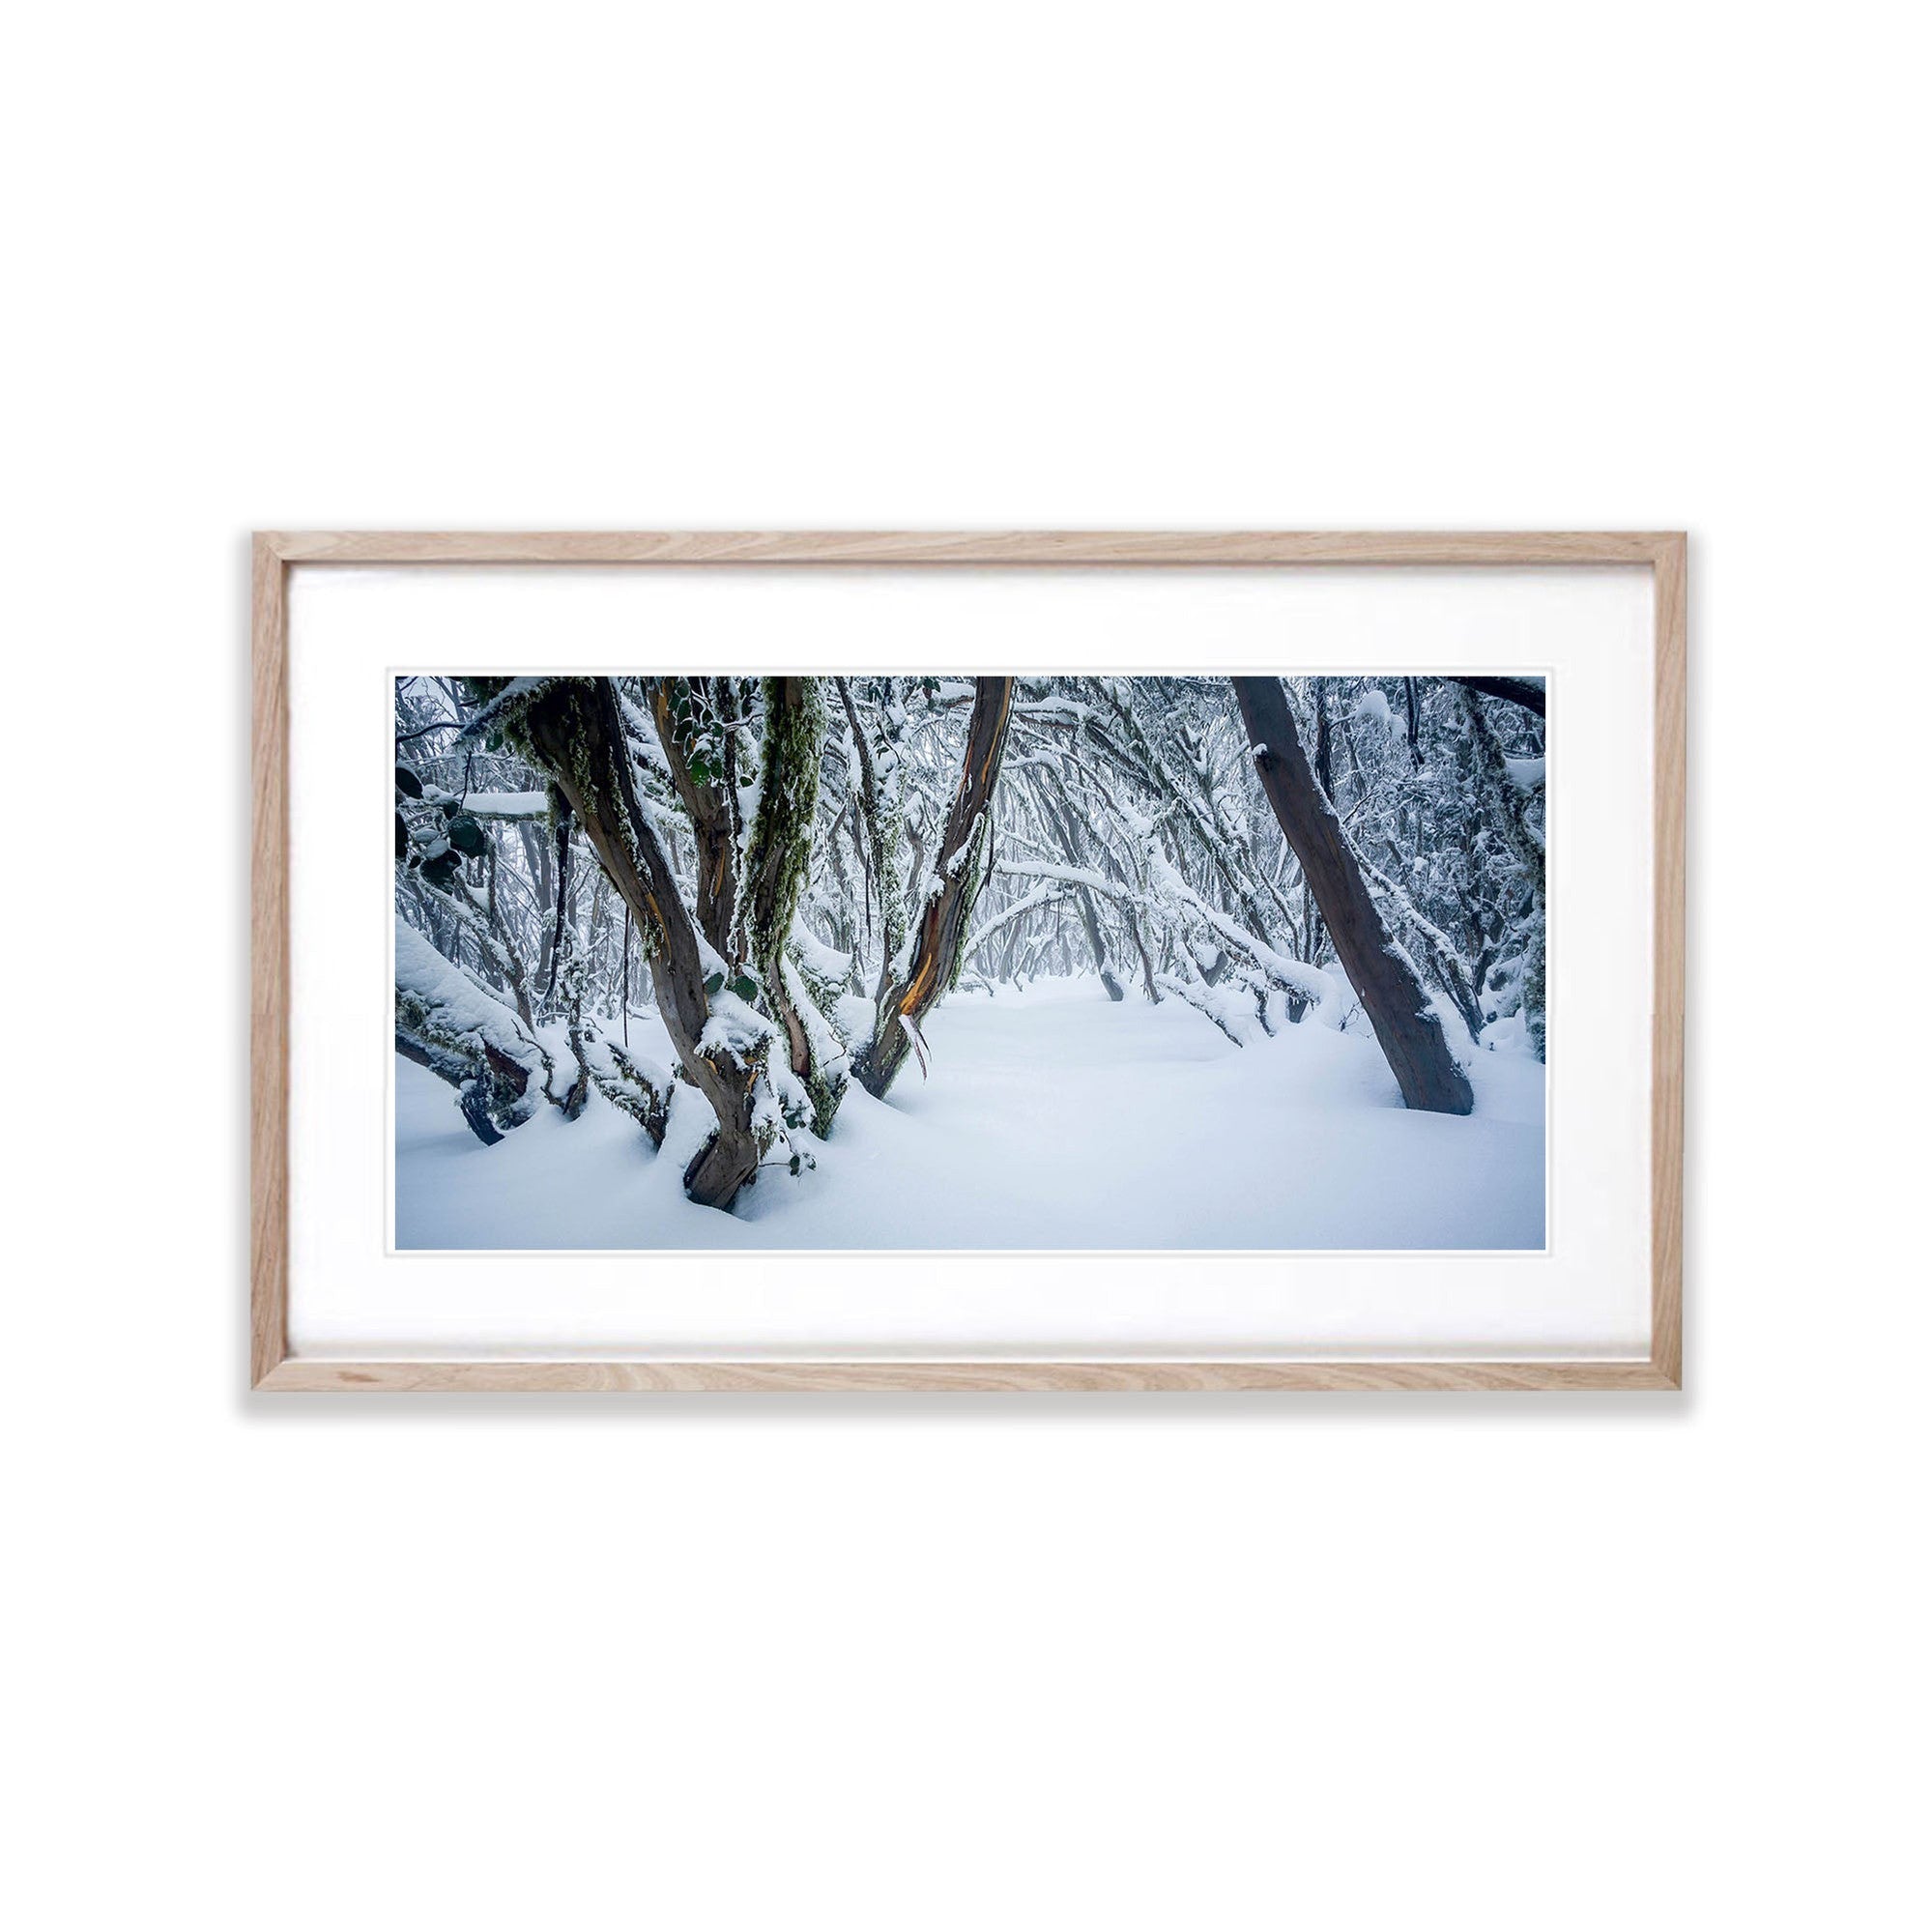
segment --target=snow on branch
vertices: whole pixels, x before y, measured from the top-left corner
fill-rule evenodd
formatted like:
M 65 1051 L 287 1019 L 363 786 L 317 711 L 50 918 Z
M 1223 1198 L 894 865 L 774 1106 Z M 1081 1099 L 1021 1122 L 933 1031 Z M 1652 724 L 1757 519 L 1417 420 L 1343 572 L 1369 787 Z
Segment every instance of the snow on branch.
M 969 958 L 992 937 L 1015 922 L 1026 918 L 1036 911 L 1064 903 L 1069 895 L 1067 888 L 1055 883 L 1048 883 L 1040 886 L 989 918 L 970 935 L 964 945 L 962 958 Z M 1003 871 L 1017 869 L 1010 866 L 1002 866 Z
M 517 677 L 508 678 L 502 689 L 466 721 L 458 735 L 458 742 L 476 742 L 518 717 L 547 686 L 557 680 L 549 677 Z
M 553 1062 L 544 1049 L 523 1026 L 516 1014 L 483 990 L 466 971 L 438 953 L 425 937 L 399 917 L 395 929 L 395 1021 L 397 1048 L 457 1088 L 462 1110 L 480 1139 L 491 1140 L 530 1118 L 546 1092 Z
M 547 820 L 549 813 L 547 793 L 541 790 L 518 792 L 473 792 L 462 796 L 462 809 L 475 819 L 502 822 L 527 822 Z

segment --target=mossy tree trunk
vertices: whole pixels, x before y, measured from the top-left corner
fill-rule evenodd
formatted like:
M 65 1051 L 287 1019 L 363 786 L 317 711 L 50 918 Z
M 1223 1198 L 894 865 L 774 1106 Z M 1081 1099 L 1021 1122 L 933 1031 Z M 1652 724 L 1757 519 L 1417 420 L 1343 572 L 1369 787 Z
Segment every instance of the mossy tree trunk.
M 466 967 L 439 953 L 416 927 L 397 921 L 394 1028 L 396 1052 L 447 1082 L 456 1091 L 464 1119 L 481 1142 L 492 1145 L 532 1116 L 542 1099 L 551 1097 L 552 1059 L 533 1031 Z
M 484 1145 L 497 1144 L 505 1137 L 497 1120 L 523 1101 L 529 1085 L 528 1072 L 492 1048 L 475 1049 L 466 1041 L 454 1046 L 439 1041 L 411 1025 L 399 1015 L 394 1030 L 395 1052 L 445 1081 L 456 1093 L 464 1122 Z
M 837 1040 L 788 953 L 798 902 L 811 871 L 814 825 L 828 717 L 819 678 L 767 678 L 763 681 L 764 711 L 759 800 L 745 849 L 742 907 L 735 957 L 748 958 L 762 980 L 771 1009 L 784 1027 L 791 1067 L 811 1099 L 814 1131 L 822 1138 L 829 1130 L 848 1082 L 844 1057 L 827 1051 Z
M 520 734 L 530 756 L 555 782 L 631 912 L 653 964 L 661 1016 L 684 1072 L 711 1105 L 718 1130 L 688 1165 L 683 1179 L 687 1195 L 700 1204 L 726 1208 L 756 1174 L 762 1149 L 753 1119 L 763 1064 L 758 1053 L 718 1045 L 700 1048 L 710 1014 L 698 933 L 678 894 L 675 872 L 650 818 L 640 808 L 617 692 L 608 678 L 579 678 L 548 681 L 522 714 Z

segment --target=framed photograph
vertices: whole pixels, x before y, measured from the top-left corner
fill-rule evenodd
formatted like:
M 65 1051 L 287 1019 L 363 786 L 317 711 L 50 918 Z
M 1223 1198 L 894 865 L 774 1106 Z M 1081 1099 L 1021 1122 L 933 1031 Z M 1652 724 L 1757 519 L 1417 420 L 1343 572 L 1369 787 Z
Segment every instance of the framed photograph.
M 1681 533 L 271 533 L 254 538 L 252 1381 L 265 1390 L 1676 1390 L 1681 1384 L 1686 547 Z

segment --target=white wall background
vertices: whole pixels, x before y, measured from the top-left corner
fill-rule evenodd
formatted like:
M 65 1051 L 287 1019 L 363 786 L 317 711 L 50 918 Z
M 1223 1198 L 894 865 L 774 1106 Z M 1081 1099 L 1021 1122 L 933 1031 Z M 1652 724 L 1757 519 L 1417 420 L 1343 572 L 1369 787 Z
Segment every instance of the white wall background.
M 22 1926 L 793 1928 L 1901 1926 L 1924 1913 L 1924 1369 L 1922 956 L 1906 931 L 1923 864 L 1925 130 L 1908 14 L 1855 0 L 1823 19 L 1710 6 L 1384 8 L 336 7 L 40 10 L 9 41 L 9 756 L 14 773 L 7 1398 L 6 1891 Z M 1687 526 L 1693 532 L 1695 761 L 1690 1378 L 1684 1399 L 681 1401 L 251 1399 L 244 1396 L 244 533 L 251 525 Z M 128 729 L 147 731 L 167 781 L 116 788 Z

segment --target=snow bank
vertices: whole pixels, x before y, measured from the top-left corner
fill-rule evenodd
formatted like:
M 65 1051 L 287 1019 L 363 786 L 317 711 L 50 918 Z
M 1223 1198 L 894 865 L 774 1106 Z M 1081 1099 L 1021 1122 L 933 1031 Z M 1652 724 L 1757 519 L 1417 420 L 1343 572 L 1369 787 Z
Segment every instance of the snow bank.
M 1474 1054 L 1477 1111 L 1467 1119 L 1407 1111 L 1373 1042 L 1305 1023 L 1238 1051 L 1182 1001 L 1111 1003 L 1095 979 L 1040 983 L 990 998 L 953 996 L 927 1017 L 932 1078 L 900 1081 L 884 1103 L 853 1086 L 825 1143 L 801 1134 L 819 1165 L 799 1178 L 770 1168 L 726 1215 L 685 1201 L 678 1178 L 708 1125 L 703 1101 L 679 1085 L 663 1151 L 655 1157 L 638 1126 L 596 1096 L 575 1124 L 549 1109 L 497 1147 L 484 1148 L 466 1131 L 440 1081 L 405 1060 L 396 1067 L 397 1239 L 401 1247 L 723 1249 L 952 1248 L 1540 1248 L 1543 1241 L 1543 1069 L 1531 1058 L 1504 1051 Z M 661 1028 L 633 1020 L 635 1052 L 668 1060 Z

